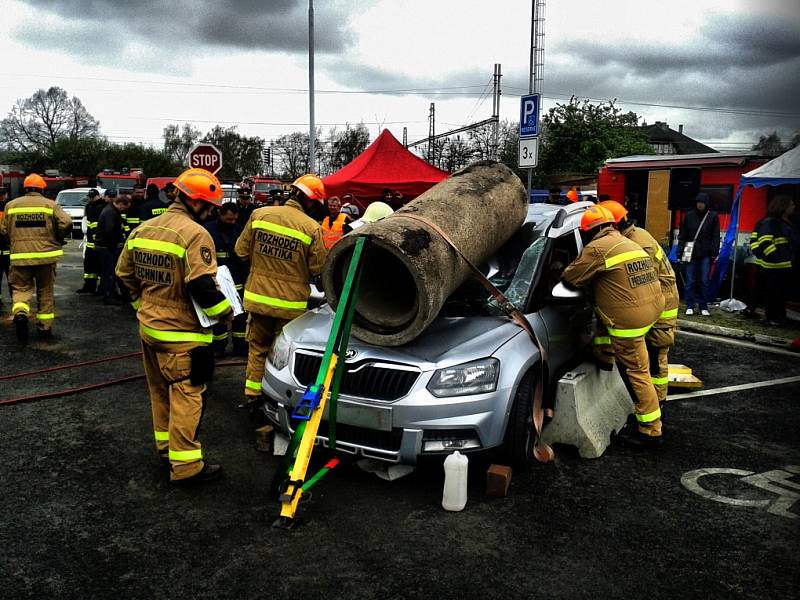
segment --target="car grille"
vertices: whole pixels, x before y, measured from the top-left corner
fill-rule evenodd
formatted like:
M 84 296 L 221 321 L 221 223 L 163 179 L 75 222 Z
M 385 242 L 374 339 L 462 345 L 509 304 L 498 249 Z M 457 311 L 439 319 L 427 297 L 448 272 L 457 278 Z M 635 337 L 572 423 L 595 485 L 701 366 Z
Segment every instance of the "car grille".
M 384 366 L 377 366 L 366 363 L 346 364 L 340 388 L 341 393 L 347 395 L 387 401 L 397 400 L 407 394 L 419 376 L 419 372 L 391 368 Z M 294 374 L 299 383 L 303 386 L 307 386 L 315 381 L 322 361 L 322 356 L 295 352 Z

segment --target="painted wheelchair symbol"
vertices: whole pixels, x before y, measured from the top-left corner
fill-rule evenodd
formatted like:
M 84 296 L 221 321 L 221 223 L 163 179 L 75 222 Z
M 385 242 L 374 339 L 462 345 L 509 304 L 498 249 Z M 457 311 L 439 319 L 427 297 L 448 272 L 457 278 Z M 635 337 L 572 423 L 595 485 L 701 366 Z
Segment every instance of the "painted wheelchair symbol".
M 797 520 L 798 514 L 790 512 L 791 507 L 800 499 L 800 483 L 789 480 L 800 474 L 800 466 L 794 465 L 788 465 L 781 469 L 758 473 L 741 469 L 725 468 L 706 468 L 694 470 L 686 473 L 681 477 L 681 483 L 687 489 L 704 498 L 729 505 L 745 507 L 765 508 L 769 513 Z M 776 495 L 774 499 L 744 499 L 728 497 L 704 488 L 702 484 L 702 478 L 708 475 L 731 475 L 739 477 L 741 481 Z

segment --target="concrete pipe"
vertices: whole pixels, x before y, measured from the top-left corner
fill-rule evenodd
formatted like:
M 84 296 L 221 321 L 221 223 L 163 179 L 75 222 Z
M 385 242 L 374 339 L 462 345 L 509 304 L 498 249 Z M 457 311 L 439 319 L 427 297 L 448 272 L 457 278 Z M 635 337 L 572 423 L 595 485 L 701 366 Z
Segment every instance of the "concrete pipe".
M 336 243 L 329 252 L 322 274 L 326 297 L 334 308 L 337 304 L 357 236 L 366 236 L 371 240 L 366 250 L 352 334 L 366 342 L 383 346 L 398 346 L 412 341 L 434 320 L 448 296 L 471 275 L 464 262 L 435 230 L 405 215 L 418 215 L 432 221 L 445 232 L 464 255 L 474 264 L 481 265 L 519 229 L 527 214 L 527 196 L 521 181 L 506 165 L 492 162 L 480 162 L 469 166 L 447 178 L 392 215 L 380 221 L 362 226 Z

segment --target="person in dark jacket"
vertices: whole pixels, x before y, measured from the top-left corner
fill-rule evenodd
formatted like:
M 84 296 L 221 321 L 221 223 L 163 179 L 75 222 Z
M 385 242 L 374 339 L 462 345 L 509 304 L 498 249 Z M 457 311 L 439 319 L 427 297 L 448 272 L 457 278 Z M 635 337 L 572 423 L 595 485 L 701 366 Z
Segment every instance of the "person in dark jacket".
M 243 227 L 248 221 L 252 213 L 256 208 L 252 201 L 252 195 L 250 189 L 247 187 L 243 186 L 238 189 L 238 206 L 239 210 L 237 218 L 237 223 Z
M 95 235 L 99 216 L 107 204 L 106 199 L 95 189 L 91 189 L 87 195 L 87 203 L 84 210 L 86 223 L 85 246 L 83 268 L 83 286 L 75 292 L 82 294 L 91 294 L 96 292 L 100 271 L 100 263 L 95 247 Z
M 218 219 L 208 222 L 204 226 L 215 242 L 217 266 L 227 266 L 230 271 L 237 289 L 243 301 L 244 284 L 248 274 L 248 265 L 237 256 L 234 250 L 237 239 L 244 229 L 237 222 L 239 214 L 239 206 L 231 201 L 220 205 L 218 213 Z M 245 312 L 234 317 L 231 327 L 231 336 L 233 340 L 233 351 L 235 355 L 244 356 L 248 355 L 248 344 L 245 338 L 246 331 L 247 313 Z M 224 356 L 229 336 L 227 322 L 219 322 L 212 327 L 213 339 L 212 346 L 217 357 Z
M 144 202 L 139 209 L 140 222 L 143 223 L 166 212 L 168 206 L 161 200 L 160 191 L 156 184 L 150 183 L 146 189 L 146 197 Z
M 794 204 L 790 196 L 780 195 L 773 198 L 768 205 L 767 216 L 759 221 L 751 235 L 750 249 L 754 256 L 757 269 L 756 286 L 753 296 L 753 303 L 745 310 L 746 316 L 753 316 L 757 305 L 764 303 L 766 320 L 769 325 L 779 326 L 787 323 L 786 310 L 786 299 L 793 283 L 793 268 L 797 260 L 798 233 L 794 228 L 791 220 L 795 210 Z
M 129 195 L 123 194 L 115 198 L 112 203 L 104 208 L 99 217 L 95 235 L 95 247 L 101 266 L 101 289 L 104 304 L 115 305 L 123 304 L 116 290 L 116 283 L 115 268 L 125 237 L 123 215 L 130 207 L 131 200 Z
M 709 279 L 711 265 L 718 255 L 720 244 L 720 226 L 718 214 L 713 211 L 709 210 L 709 195 L 701 191 L 696 198 L 696 208 L 684 215 L 680 228 L 677 255 L 685 267 L 685 293 L 686 315 L 693 315 L 698 304 L 700 312 L 703 316 L 709 316 L 708 303 L 711 301 Z M 691 257 L 684 257 L 684 250 L 691 244 Z M 695 285 L 699 282 L 700 288 L 700 296 L 696 297 Z

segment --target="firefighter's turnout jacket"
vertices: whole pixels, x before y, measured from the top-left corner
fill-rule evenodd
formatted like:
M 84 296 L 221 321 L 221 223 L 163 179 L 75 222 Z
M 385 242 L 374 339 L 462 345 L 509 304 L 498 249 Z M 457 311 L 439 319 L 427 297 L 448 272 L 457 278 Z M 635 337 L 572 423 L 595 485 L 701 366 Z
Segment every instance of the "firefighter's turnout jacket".
M 563 273 L 563 278 L 570 284 L 576 287 L 592 286 L 597 313 L 612 335 L 618 337 L 637 337 L 645 334 L 659 318 L 664 309 L 664 301 L 658 276 L 650 256 L 636 243 L 609 227 L 601 231 L 583 250 L 580 255 Z
M 758 222 L 750 238 L 750 249 L 754 256 L 756 265 L 770 271 L 783 271 L 788 273 L 796 259 L 793 255 L 792 240 L 793 232 L 790 224 L 778 218 L 766 217 Z
M 288 200 L 284 206 L 259 208 L 253 212 L 235 246 L 235 252 L 242 259 L 250 262 L 250 268 L 244 291 L 244 309 L 249 312 L 277 318 L 291 320 L 305 312 L 310 291 L 309 281 L 311 276 L 320 274 L 326 253 L 319 224 L 304 213 L 300 205 L 294 200 Z
M 201 326 L 192 303 L 191 292 L 207 317 L 217 317 L 231 311 L 230 303 L 216 287 L 197 290 L 192 289 L 192 283 L 206 276 L 215 277 L 217 268 L 213 239 L 206 230 L 194 221 L 183 204 L 176 202 L 161 216 L 144 223 L 133 231 L 125 243 L 115 271 L 130 292 L 144 338 L 160 342 L 188 342 L 196 344 L 209 344 L 212 340 L 211 330 Z
M 339 213 L 332 224 L 329 215 L 323 219 L 321 225 L 323 232 L 323 241 L 326 249 L 330 249 L 334 244 L 340 240 L 343 235 L 343 227 L 347 219 L 347 215 L 343 213 Z
M 72 220 L 63 209 L 53 201 L 36 192 L 31 192 L 7 203 L 3 219 L 0 223 L 0 234 L 9 237 L 11 267 L 40 265 L 56 263 L 63 257 L 62 243 L 72 226 Z

